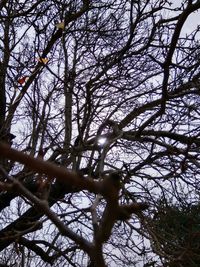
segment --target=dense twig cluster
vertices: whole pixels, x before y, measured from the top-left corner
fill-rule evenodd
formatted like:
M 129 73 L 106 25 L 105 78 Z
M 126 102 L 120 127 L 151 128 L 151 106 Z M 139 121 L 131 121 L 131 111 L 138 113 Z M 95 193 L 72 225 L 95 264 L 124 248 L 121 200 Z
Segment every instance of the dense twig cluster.
M 17 261 L 23 266 L 124 266 L 173 266 L 174 262 L 178 266 L 184 263 L 171 250 L 167 250 L 169 239 L 165 240 L 168 224 L 159 234 L 158 227 L 163 218 L 162 213 L 171 205 L 182 211 L 193 205 L 197 205 L 199 197 L 199 111 L 200 79 L 199 56 L 199 26 L 194 22 L 200 8 L 200 1 L 125 0 L 115 1 L 64 0 L 60 1 L 29 0 L 19 1 L 9 0 L 0 2 L 0 226 L 0 263 L 12 266 Z M 175 227 L 173 239 L 180 248 L 180 242 Z M 189 24 L 191 18 L 193 25 Z

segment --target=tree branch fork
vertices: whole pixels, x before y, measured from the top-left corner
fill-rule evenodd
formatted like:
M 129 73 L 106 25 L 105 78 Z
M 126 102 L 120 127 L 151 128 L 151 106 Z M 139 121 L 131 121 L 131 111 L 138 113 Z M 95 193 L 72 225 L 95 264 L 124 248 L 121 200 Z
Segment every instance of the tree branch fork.
M 133 203 L 126 205 L 119 205 L 118 201 L 119 197 L 120 186 L 107 177 L 100 181 L 95 181 L 91 178 L 83 177 L 76 173 L 68 170 L 53 163 L 44 160 L 40 158 L 35 158 L 22 152 L 16 150 L 4 143 L 0 143 L 0 157 L 9 159 L 23 164 L 30 169 L 42 175 L 46 175 L 51 182 L 54 178 L 65 187 L 72 187 L 79 191 L 86 190 L 92 193 L 103 196 L 107 203 L 101 219 L 97 222 L 97 219 L 95 219 L 94 235 L 92 243 L 75 233 L 61 221 L 58 217 L 50 208 L 46 199 L 40 199 L 30 191 L 19 181 L 6 173 L 2 167 L 0 169 L 8 182 L 0 182 L 0 190 L 5 191 L 11 191 L 15 190 L 28 199 L 33 205 L 47 216 L 56 226 L 61 234 L 71 239 L 83 249 L 89 256 L 95 260 L 93 255 L 101 255 L 100 259 L 102 266 L 107 266 L 103 263 L 102 248 L 103 243 L 107 241 L 111 235 L 112 229 L 116 221 L 120 220 L 124 221 L 129 219 L 133 213 L 137 214 L 149 206 L 145 203 Z M 95 211 L 91 210 L 92 215 Z

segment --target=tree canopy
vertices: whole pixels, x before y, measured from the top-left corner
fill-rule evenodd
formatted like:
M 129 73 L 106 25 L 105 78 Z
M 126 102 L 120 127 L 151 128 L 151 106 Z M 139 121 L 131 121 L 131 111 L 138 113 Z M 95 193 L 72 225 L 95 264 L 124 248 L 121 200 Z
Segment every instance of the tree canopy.
M 166 254 L 163 265 L 171 267 L 186 266 L 197 267 L 200 263 L 200 248 L 199 235 L 200 225 L 199 220 L 200 214 L 199 209 L 200 209 L 199 205 L 192 205 L 176 206 L 172 204 L 169 206 L 163 205 L 162 201 L 160 206 L 158 210 L 152 219 L 149 223 L 151 225 L 152 231 L 157 237 L 157 240 L 154 240 L 154 245 L 158 244 L 160 251 Z
M 188 240 L 183 233 L 185 229 L 180 228 L 179 214 L 184 219 L 187 212 L 199 218 L 199 149 L 200 145 L 199 116 L 200 94 L 200 50 L 198 17 L 200 8 L 200 0 L 169 1 L 165 0 L 107 0 L 74 0 L 49 1 L 39 0 L 1 0 L 0 5 L 0 263 L 4 266 L 15 266 L 16 262 L 24 266 L 86 266 L 90 267 L 117 266 L 162 266 L 184 261 L 186 254 L 188 265 L 195 266 L 192 261 L 195 251 L 191 244 L 198 247 L 196 219 L 190 221 L 196 234 L 190 236 L 190 242 L 182 243 Z

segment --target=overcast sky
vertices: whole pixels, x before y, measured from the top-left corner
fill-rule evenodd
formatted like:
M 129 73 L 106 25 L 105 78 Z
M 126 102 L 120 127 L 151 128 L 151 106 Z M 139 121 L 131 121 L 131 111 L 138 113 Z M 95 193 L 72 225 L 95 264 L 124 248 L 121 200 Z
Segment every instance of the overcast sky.
M 200 11 L 196 12 L 195 12 L 190 15 L 186 21 L 183 29 L 182 33 L 189 33 L 197 28 L 198 25 L 200 25 Z M 181 0 L 174 0 L 176 1 L 172 1 L 174 6 L 180 6 L 183 1 Z

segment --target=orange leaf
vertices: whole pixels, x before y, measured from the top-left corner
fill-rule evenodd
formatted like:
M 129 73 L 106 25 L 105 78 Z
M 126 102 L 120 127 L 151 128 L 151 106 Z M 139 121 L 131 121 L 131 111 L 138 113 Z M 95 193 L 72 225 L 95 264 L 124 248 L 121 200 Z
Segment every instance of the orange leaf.
M 47 58 L 37 58 L 38 61 L 44 64 L 45 64 L 50 60 Z

